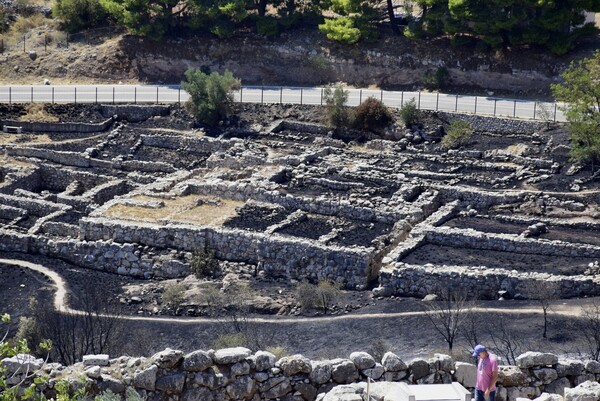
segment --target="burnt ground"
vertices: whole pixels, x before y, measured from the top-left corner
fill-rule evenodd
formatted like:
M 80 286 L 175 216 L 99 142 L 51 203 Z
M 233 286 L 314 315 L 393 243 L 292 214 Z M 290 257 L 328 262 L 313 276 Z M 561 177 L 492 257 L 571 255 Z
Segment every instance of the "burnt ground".
M 372 299 L 366 292 L 345 294 L 346 298 L 362 304 L 360 309 L 341 314 L 334 318 L 331 314 L 308 320 L 302 317 L 288 318 L 272 315 L 264 322 L 248 324 L 245 329 L 261 348 L 281 346 L 288 353 L 300 353 L 311 358 L 347 357 L 353 351 L 366 350 L 376 355 L 390 349 L 406 360 L 439 352 L 448 352 L 443 339 L 434 332 L 429 321 L 422 316 L 392 316 L 388 314 L 423 310 L 424 301 L 408 298 Z M 110 354 L 148 355 L 168 347 L 190 351 L 196 349 L 210 349 L 217 338 L 232 331 L 231 322 L 225 319 L 195 324 L 187 318 L 187 322 L 179 319 L 175 322 L 146 320 L 140 321 L 124 320 L 119 337 L 123 341 L 115 341 Z M 550 316 L 548 339 L 541 339 L 542 318 L 539 313 L 503 314 L 488 312 L 474 314 L 472 318 L 502 324 L 513 337 L 519 350 L 536 350 L 561 354 L 586 354 L 586 344 L 573 329 L 579 319 L 560 316 Z M 3 301 L 3 311 L 15 317 L 22 315 L 30 298 L 35 295 L 41 305 L 49 304 L 52 291 L 44 276 L 11 266 L 0 265 L 0 297 Z M 73 294 L 94 288 L 107 302 L 125 296 L 119 286 L 125 284 L 136 284 L 136 279 L 82 269 L 57 260 L 31 256 L 25 257 L 61 273 Z M 534 302 L 514 301 L 482 301 L 478 305 L 483 307 L 513 309 L 530 308 L 540 309 Z M 469 360 L 468 351 L 472 346 L 460 335 L 453 354 L 459 360 Z M 125 316 L 140 316 L 133 307 L 113 301 L 109 309 Z M 595 300 L 556 301 L 554 310 L 562 310 Z M 481 341 L 492 341 L 485 328 L 479 331 Z M 2 258 L 21 257 L 25 255 L 1 254 Z M 77 298 L 70 296 L 71 305 L 78 306 Z M 281 284 L 279 289 L 289 291 L 291 287 Z

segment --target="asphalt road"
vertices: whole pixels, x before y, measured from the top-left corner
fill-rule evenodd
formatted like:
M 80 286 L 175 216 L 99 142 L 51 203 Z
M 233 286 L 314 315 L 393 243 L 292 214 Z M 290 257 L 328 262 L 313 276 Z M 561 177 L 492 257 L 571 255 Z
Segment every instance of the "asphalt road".
M 420 109 L 528 119 L 566 121 L 559 104 L 522 100 L 475 96 L 467 96 L 437 93 L 419 92 L 390 91 L 359 89 L 348 89 L 348 106 L 356 106 L 369 97 L 374 97 L 381 100 L 389 107 L 400 107 L 413 99 Z M 152 86 L 148 85 L 86 85 L 36 86 L 0 86 L 0 103 L 28 103 L 32 102 L 65 103 L 176 103 L 186 101 L 190 96 L 177 85 Z M 244 103 L 277 103 L 319 105 L 323 104 L 323 88 L 277 87 L 259 87 L 245 86 L 234 93 L 235 100 Z

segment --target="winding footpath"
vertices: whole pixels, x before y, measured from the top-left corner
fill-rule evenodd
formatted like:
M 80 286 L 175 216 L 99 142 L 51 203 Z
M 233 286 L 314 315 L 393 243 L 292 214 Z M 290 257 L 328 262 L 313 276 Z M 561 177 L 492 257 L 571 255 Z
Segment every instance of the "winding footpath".
M 68 288 L 63 278 L 55 271 L 40 264 L 14 259 L 6 259 L 0 258 L 0 269 L 4 264 L 32 270 L 41 274 L 50 279 L 56 289 L 54 297 L 54 309 L 78 315 L 84 315 L 86 312 L 70 308 L 67 300 Z M 406 311 L 404 312 L 380 313 L 372 313 L 318 317 L 306 317 L 282 318 L 278 317 L 260 318 L 252 318 L 248 320 L 257 323 L 283 324 L 296 323 L 311 323 L 327 321 L 384 319 L 413 316 L 424 316 L 426 311 Z M 119 319 L 131 321 L 146 321 L 185 324 L 213 323 L 219 319 L 192 317 L 186 318 L 174 317 L 126 316 L 120 315 Z M 553 304 L 547 314 L 568 317 L 582 317 L 585 304 L 572 305 L 568 302 L 560 300 Z M 519 307 L 503 308 L 499 307 L 489 308 L 475 307 L 464 309 L 476 312 L 490 312 L 510 315 L 543 314 L 541 307 L 534 308 L 528 307 Z M 108 317 L 111 315 L 102 315 Z

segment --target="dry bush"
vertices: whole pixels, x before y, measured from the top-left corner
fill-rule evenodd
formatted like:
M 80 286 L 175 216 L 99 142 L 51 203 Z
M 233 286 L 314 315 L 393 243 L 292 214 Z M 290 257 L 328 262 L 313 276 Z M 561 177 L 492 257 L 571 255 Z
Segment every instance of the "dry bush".
M 461 147 L 470 143 L 474 130 L 469 122 L 464 121 L 460 120 L 456 120 L 451 123 L 447 131 L 446 135 L 442 138 L 441 145 L 444 149 L 456 149 Z
M 165 289 L 163 293 L 161 298 L 163 303 L 167 305 L 176 309 L 182 304 L 184 300 L 185 286 L 179 283 L 175 283 L 171 284 L 168 284 Z
M 22 35 L 27 33 L 32 30 L 49 24 L 51 21 L 46 18 L 41 14 L 34 14 L 28 17 L 19 16 L 11 26 L 10 31 L 12 35 Z
M 26 106 L 26 114 L 18 118 L 21 121 L 27 121 L 50 122 L 59 122 L 59 117 L 49 114 L 45 109 L 45 105 L 41 103 L 32 103 Z
M 363 130 L 376 131 L 385 128 L 394 120 L 389 110 L 381 101 L 369 96 L 369 98 L 355 108 L 354 128 Z

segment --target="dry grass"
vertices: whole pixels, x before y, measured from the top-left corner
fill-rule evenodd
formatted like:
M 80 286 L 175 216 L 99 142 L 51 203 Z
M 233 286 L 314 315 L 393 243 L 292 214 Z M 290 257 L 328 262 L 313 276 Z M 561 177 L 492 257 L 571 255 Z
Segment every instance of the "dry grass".
M 236 208 L 243 206 L 244 202 L 227 199 L 220 199 L 216 200 L 196 195 L 189 195 L 170 200 L 164 200 L 164 207 L 156 209 L 147 208 L 139 206 L 121 205 L 115 205 L 109 208 L 105 213 L 108 216 L 121 219 L 152 222 L 164 220 L 201 225 L 216 226 L 220 226 L 227 220 L 237 215 Z M 156 198 L 139 196 L 131 199 L 140 201 L 159 200 Z M 198 200 L 208 202 L 198 206 Z
M 29 32 L 34 29 L 42 27 L 48 28 L 56 26 L 56 21 L 49 19 L 45 18 L 42 14 L 34 14 L 27 17 L 22 16 L 18 16 L 14 23 L 11 24 L 8 34 L 14 36 L 16 35 L 20 36 Z
M 28 113 L 20 117 L 19 116 L 19 121 L 24 121 L 47 122 L 59 122 L 59 117 L 49 114 L 45 109 L 45 105 L 40 103 L 32 103 L 26 106 L 26 112 Z

